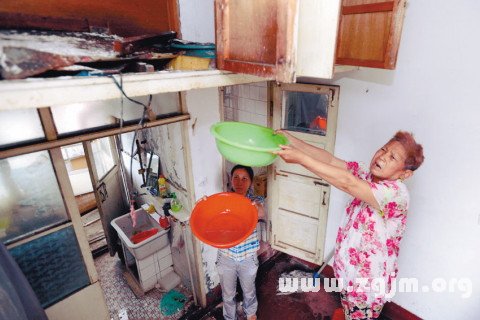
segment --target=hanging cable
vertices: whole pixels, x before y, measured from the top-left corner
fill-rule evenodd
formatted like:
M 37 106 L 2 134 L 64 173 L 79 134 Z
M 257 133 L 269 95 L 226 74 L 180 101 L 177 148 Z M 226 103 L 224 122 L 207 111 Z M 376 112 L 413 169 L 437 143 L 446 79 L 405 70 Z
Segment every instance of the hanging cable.
M 120 73 L 120 84 L 117 80 L 113 75 L 109 76 L 113 81 L 122 94 L 122 98 L 123 97 L 136 104 L 143 106 L 143 112 L 137 127 L 134 132 L 130 156 L 131 157 L 130 162 L 130 182 L 133 189 L 133 166 L 134 148 L 137 135 L 139 129 L 143 130 L 145 126 L 144 120 L 145 120 L 148 111 L 151 107 L 151 104 L 153 97 L 152 95 L 149 95 L 149 99 L 147 105 L 141 102 L 131 98 L 127 96 L 127 95 L 123 89 L 123 79 Z M 134 200 L 134 192 L 128 191 L 127 190 L 129 198 L 129 203 Z M 122 100 L 122 105 L 120 125 L 121 129 L 123 126 L 123 98 Z M 137 150 L 137 152 L 141 152 L 141 150 Z M 121 145 L 122 149 L 123 149 L 123 144 Z
M 117 146 L 117 150 L 119 158 L 120 164 L 120 170 L 122 179 L 122 183 L 124 187 L 124 193 L 127 200 L 130 201 L 130 189 L 127 182 L 127 175 L 125 171 L 123 156 L 122 151 L 123 153 L 123 143 L 122 136 L 123 132 L 122 132 L 124 121 L 124 96 L 121 92 L 120 99 L 120 103 L 121 107 L 120 114 L 120 134 L 119 132 L 118 138 L 119 146 Z M 120 80 L 120 86 L 123 87 L 123 79 L 122 74 L 119 74 Z

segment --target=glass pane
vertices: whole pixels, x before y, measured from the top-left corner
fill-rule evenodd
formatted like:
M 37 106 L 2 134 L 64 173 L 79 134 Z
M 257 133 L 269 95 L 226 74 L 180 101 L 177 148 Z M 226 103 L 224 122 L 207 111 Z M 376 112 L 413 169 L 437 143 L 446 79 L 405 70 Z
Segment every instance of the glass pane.
M 61 300 L 78 290 L 89 285 L 89 279 L 85 265 L 82 258 L 81 252 L 72 226 L 60 230 L 18 246 L 11 249 L 10 252 L 29 282 L 33 290 L 37 296 L 43 308 L 45 308 Z
M 285 110 L 284 129 L 320 135 L 325 136 L 327 127 L 328 111 L 329 100 L 327 94 L 319 94 L 303 92 L 285 92 L 284 100 L 285 104 Z
M 63 158 L 67 169 L 70 182 L 75 196 L 82 195 L 91 192 L 93 192 L 93 188 L 83 147 L 82 143 L 66 146 L 61 148 Z
M 115 163 L 113 156 L 110 142 L 110 138 L 106 137 L 101 139 L 93 140 L 91 143 L 94 161 L 99 181 L 110 169 L 112 169 Z
M 67 221 L 68 217 L 48 151 L 42 151 L 34 153 L 0 160 L 0 240 L 7 244 L 14 240 L 55 225 Z
M 109 127 L 114 127 L 118 126 L 122 115 L 121 98 L 109 100 L 56 106 L 51 107 L 54 120 L 57 130 L 60 135 L 94 128 Z M 180 113 L 180 107 L 178 93 L 164 93 L 155 95 L 153 97 L 151 106 L 157 117 L 165 116 L 171 114 Z M 143 106 L 134 103 L 124 98 L 123 101 L 123 118 L 125 123 L 135 123 L 139 121 L 143 114 Z M 145 104 L 148 104 L 148 95 L 141 97 L 134 97 L 134 99 Z
M 41 139 L 45 138 L 39 116 L 36 109 L 26 109 L 24 110 L 9 110 L 0 112 L 0 147 L 6 147 L 12 144 L 16 144 L 27 141 Z

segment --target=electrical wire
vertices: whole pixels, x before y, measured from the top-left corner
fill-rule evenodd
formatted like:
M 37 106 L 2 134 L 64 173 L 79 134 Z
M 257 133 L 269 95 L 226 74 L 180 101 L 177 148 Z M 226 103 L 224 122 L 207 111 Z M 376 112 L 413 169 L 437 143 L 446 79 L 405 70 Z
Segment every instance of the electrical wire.
M 109 75 L 109 76 L 120 91 L 123 97 L 136 104 L 143 106 L 143 112 L 137 127 L 134 132 L 134 135 L 132 140 L 132 144 L 130 156 L 130 183 L 133 188 L 133 174 L 132 170 L 133 168 L 134 148 L 138 130 L 143 130 L 145 126 L 144 121 L 146 117 L 147 111 L 150 108 L 153 97 L 152 95 L 149 95 L 149 99 L 147 105 L 137 100 L 131 98 L 127 96 L 127 95 L 123 89 L 123 79 L 120 73 L 119 75 L 120 79 L 120 84 L 117 80 L 113 75 Z M 124 127 L 123 126 L 123 98 L 121 104 L 122 108 L 121 111 L 120 128 Z M 134 192 L 128 191 L 129 203 L 134 200 Z M 121 147 L 123 151 L 123 143 Z M 141 150 L 137 150 L 137 152 L 141 152 Z

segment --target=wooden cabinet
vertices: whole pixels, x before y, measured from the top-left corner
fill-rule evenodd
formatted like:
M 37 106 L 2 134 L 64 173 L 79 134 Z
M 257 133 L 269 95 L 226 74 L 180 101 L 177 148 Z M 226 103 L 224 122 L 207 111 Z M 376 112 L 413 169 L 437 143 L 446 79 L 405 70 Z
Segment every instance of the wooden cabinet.
M 58 30 L 80 32 L 96 31 L 101 32 L 107 30 L 116 35 L 128 37 L 150 34 L 156 34 L 171 30 L 180 32 L 178 0 L 148 0 L 128 1 L 106 0 L 102 1 L 90 0 L 77 1 L 65 0 L 47 0 L 43 1 L 31 0 L 1 0 L 0 5 L 0 26 L 4 29 L 10 28 L 52 30 Z
M 271 233 L 269 237 L 272 248 L 320 265 L 324 258 L 324 245 L 330 193 L 330 185 L 316 175 L 299 165 L 287 163 L 278 158 L 269 168 L 268 181 L 268 206 L 270 229 Z M 338 106 L 339 87 L 328 86 L 297 84 L 281 84 L 274 87 L 274 105 L 272 125 L 274 129 L 282 128 L 298 138 L 332 153 L 334 148 Z
M 217 67 L 223 70 L 256 75 L 287 83 L 295 82 L 297 77 L 332 78 L 334 73 L 336 64 L 341 65 L 362 66 L 391 69 L 395 68 L 404 14 L 405 0 L 381 1 L 377 0 L 215 0 L 217 57 Z

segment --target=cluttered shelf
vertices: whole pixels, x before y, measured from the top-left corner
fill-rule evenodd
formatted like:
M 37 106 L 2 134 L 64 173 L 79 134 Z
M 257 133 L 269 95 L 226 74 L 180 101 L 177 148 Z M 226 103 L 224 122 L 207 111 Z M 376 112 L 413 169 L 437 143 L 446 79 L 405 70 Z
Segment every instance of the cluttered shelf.
M 0 30 L 0 90 L 0 110 L 44 107 L 118 98 L 120 93 L 114 88 L 120 84 L 129 97 L 237 84 L 262 81 L 261 78 L 220 71 L 215 69 L 215 45 L 190 42 L 175 38 L 176 32 L 169 31 L 153 35 L 126 37 L 105 33 L 77 32 L 34 30 Z

